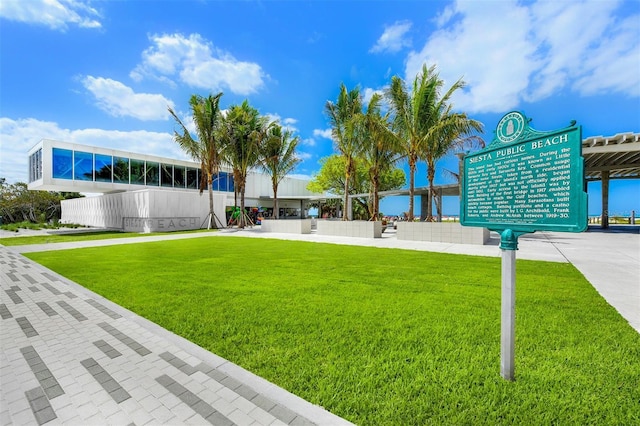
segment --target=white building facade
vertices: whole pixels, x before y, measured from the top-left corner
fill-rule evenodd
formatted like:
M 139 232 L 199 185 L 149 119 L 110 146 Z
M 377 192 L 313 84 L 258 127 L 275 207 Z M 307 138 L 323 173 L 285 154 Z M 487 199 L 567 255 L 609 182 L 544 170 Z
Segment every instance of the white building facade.
M 198 163 L 104 148 L 43 139 L 29 151 L 29 175 L 28 189 L 35 190 L 93 193 L 102 195 L 62 201 L 62 222 L 88 226 L 139 232 L 150 232 L 206 228 L 208 224 L 209 206 L 208 192 L 199 193 L 200 167 Z M 307 202 L 323 195 L 307 191 L 308 180 L 285 177 L 278 186 L 279 217 L 303 218 L 307 216 Z M 245 193 L 245 205 L 250 215 L 268 217 L 273 214 L 273 193 L 270 176 L 252 171 L 247 177 Z M 223 167 L 213 181 L 214 207 L 218 227 L 226 225 L 232 205 L 236 205 L 233 176 L 229 168 Z

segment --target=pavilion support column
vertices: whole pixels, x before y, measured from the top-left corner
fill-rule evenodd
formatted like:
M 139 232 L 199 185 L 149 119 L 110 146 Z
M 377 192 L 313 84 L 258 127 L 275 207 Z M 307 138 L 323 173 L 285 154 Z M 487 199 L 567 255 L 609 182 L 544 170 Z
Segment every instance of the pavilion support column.
M 603 171 L 602 174 L 602 213 L 601 228 L 605 229 L 609 228 L 609 211 L 608 207 L 609 199 L 609 171 Z
M 431 200 L 429 192 L 428 190 L 427 192 L 421 195 L 420 196 L 421 213 L 420 214 L 420 221 L 425 221 L 427 217 L 428 206 L 431 201 Z

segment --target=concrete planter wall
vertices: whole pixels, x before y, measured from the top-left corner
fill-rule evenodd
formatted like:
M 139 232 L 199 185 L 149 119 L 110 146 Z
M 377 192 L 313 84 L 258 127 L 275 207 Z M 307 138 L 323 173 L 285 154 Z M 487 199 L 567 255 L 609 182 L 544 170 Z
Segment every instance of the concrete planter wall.
M 319 219 L 317 222 L 317 234 L 324 235 L 345 236 L 363 238 L 381 238 L 382 234 L 382 221 L 355 221 L 327 220 Z
M 266 219 L 261 220 L 261 229 L 265 232 L 282 233 L 305 234 L 310 234 L 311 232 L 312 219 L 284 219 L 280 220 Z
M 457 223 L 410 222 L 398 222 L 396 238 L 399 240 L 404 240 L 469 244 L 474 244 L 483 245 L 489 240 L 490 232 L 487 228 L 468 227 L 464 227 Z

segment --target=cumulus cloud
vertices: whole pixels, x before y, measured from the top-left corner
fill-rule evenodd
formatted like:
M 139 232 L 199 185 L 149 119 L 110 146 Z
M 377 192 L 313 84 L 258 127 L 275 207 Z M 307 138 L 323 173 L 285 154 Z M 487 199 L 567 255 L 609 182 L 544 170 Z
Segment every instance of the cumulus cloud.
M 377 94 L 383 97 L 383 104 L 385 104 L 384 93 L 385 87 L 377 89 L 370 88 L 366 88 L 362 91 L 363 99 L 363 103 L 365 106 L 368 105 L 372 98 L 374 94 Z
M 313 132 L 313 136 L 317 136 L 328 139 L 332 140 L 332 130 L 330 129 L 314 129 Z
M 100 16 L 97 10 L 91 7 L 83 1 L 73 0 L 5 0 L 0 3 L 0 17 L 10 20 L 29 24 L 44 25 L 51 29 L 65 31 L 69 25 L 76 25 L 83 28 L 100 28 L 101 24 L 99 20 Z
M 43 121 L 32 118 L 20 119 L 14 119 L 6 117 L 0 117 L 0 137 L 2 141 L 0 148 L 0 168 L 3 177 L 12 183 L 19 181 L 27 182 L 27 151 L 42 139 L 50 139 L 139 153 L 144 153 L 164 157 L 189 160 L 173 140 L 172 135 L 164 132 L 136 131 L 116 131 L 90 128 L 84 129 L 68 129 L 62 128 L 55 122 Z
M 607 92 L 621 93 L 631 96 L 640 96 L 640 54 L 640 39 L 637 35 L 637 25 L 640 15 L 618 17 L 616 13 L 619 3 L 611 1 L 603 2 L 578 1 L 572 2 L 556 2 L 540 1 L 524 4 L 515 0 L 492 2 L 490 9 L 483 2 L 457 1 L 445 10 L 436 20 L 439 27 L 431 35 L 421 50 L 410 52 L 406 60 L 405 79 L 412 81 L 425 63 L 429 66 L 434 63 L 448 87 L 461 77 L 468 85 L 453 98 L 456 108 L 472 112 L 502 112 L 516 107 L 522 102 L 533 102 L 544 99 L 563 90 L 571 90 L 581 95 L 589 95 Z
M 143 120 L 164 120 L 169 118 L 168 107 L 174 108 L 174 103 L 170 100 L 159 94 L 136 93 L 129 87 L 120 82 L 111 79 L 99 77 L 87 76 L 81 80 L 84 87 L 94 95 L 97 101 L 97 106 L 109 114 L 117 117 L 124 116 L 128 116 Z
M 142 53 L 142 61 L 129 75 L 137 82 L 145 78 L 153 78 L 173 84 L 176 78 L 183 83 L 193 87 L 215 91 L 221 91 L 228 90 L 235 94 L 246 95 L 258 92 L 264 85 L 264 80 L 268 77 L 257 63 L 242 61 L 238 60 L 228 52 L 218 48 L 198 34 L 192 34 L 187 37 L 181 34 L 150 35 L 151 46 Z
M 407 37 L 407 32 L 411 29 L 412 23 L 408 21 L 396 21 L 393 25 L 385 26 L 385 30 L 376 43 L 370 50 L 371 53 L 378 53 L 385 52 L 394 53 L 400 51 L 402 48 L 411 46 L 411 41 Z
M 296 133 L 300 130 L 295 126 L 298 120 L 293 118 L 282 118 L 279 114 L 273 113 L 268 113 L 264 115 L 266 116 L 270 122 L 274 121 L 280 124 L 283 128 L 292 132 Z
M 310 159 L 313 158 L 313 154 L 307 152 L 297 151 L 295 155 L 296 155 L 296 157 L 302 161 L 305 161 Z

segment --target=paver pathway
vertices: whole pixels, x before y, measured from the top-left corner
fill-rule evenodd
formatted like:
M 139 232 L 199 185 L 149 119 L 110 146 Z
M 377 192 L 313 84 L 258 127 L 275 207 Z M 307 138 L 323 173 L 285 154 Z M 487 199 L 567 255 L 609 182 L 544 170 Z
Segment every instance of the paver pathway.
M 319 424 L 336 425 L 349 423 L 319 407 L 311 404 L 284 390 L 124 309 L 0 245 L 0 325 L 1 329 L 0 376 L 0 425 L 60 424 L 95 425 L 195 424 L 232 425 L 306 425 Z

